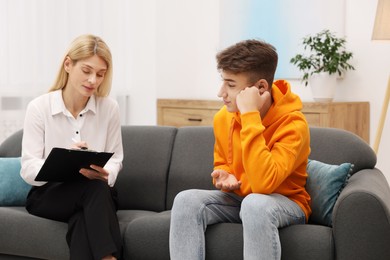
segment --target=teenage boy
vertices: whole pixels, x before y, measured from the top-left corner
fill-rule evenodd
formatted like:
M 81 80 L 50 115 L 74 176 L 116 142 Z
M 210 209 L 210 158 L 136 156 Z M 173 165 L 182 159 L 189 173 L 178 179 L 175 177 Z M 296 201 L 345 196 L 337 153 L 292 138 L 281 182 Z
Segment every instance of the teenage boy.
M 187 190 L 179 193 L 175 198 L 172 210 L 170 236 L 170 252 L 172 260 L 180 260 L 205 259 L 205 238 L 204 233 L 208 225 L 225 222 L 243 223 L 244 249 L 243 255 L 245 260 L 256 259 L 281 259 L 281 248 L 278 229 L 289 225 L 305 223 L 311 213 L 309 204 L 310 197 L 305 189 L 307 177 L 306 168 L 310 151 L 310 139 L 308 125 L 301 111 L 302 105 L 300 98 L 291 92 L 290 84 L 283 80 L 274 81 L 274 74 L 277 66 L 278 56 L 274 47 L 262 41 L 246 40 L 233 45 L 217 54 L 217 66 L 223 81 L 218 96 L 223 99 L 224 105 L 214 118 L 214 133 L 215 137 L 214 156 L 214 171 L 210 174 L 217 190 Z

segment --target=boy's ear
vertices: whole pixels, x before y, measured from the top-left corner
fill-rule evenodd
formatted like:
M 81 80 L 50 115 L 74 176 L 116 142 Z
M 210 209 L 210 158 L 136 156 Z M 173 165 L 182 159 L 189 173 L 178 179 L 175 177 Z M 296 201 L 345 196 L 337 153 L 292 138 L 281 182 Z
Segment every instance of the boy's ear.
M 263 94 L 264 92 L 269 90 L 269 86 L 267 81 L 265 79 L 262 79 L 258 80 L 255 84 L 255 85 L 259 90 L 260 94 Z

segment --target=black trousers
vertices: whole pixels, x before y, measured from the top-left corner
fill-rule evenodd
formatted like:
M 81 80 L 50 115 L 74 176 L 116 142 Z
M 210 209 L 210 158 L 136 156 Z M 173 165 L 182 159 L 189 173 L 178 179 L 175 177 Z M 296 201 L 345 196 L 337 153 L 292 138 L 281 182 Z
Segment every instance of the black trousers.
M 120 260 L 122 252 L 122 242 L 119 225 L 116 213 L 117 207 L 117 200 L 116 191 L 105 183 L 99 180 L 92 180 L 86 179 L 81 181 L 60 183 L 50 182 L 42 186 L 34 186 L 29 193 L 27 199 L 26 208 L 30 214 L 54 220 L 68 223 L 68 230 L 66 238 L 70 251 L 70 259 L 75 260 L 101 259 L 104 256 L 112 254 Z

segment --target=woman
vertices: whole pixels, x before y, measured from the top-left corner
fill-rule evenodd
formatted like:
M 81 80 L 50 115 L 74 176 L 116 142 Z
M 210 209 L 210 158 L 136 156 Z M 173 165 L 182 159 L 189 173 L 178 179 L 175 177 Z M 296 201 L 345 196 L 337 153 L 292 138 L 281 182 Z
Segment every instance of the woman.
M 33 186 L 28 195 L 26 207 L 30 214 L 68 223 L 68 230 L 66 239 L 69 246 L 71 259 L 117 259 L 121 257 L 122 243 L 116 211 L 117 207 L 114 186 L 118 173 L 122 167 L 123 153 L 119 108 L 117 103 L 112 99 L 107 97 L 111 90 L 112 72 L 112 59 L 110 50 L 102 39 L 93 35 L 81 35 L 73 41 L 60 66 L 59 72 L 55 81 L 49 92 L 32 100 L 27 107 L 22 144 L 22 165 L 21 174 L 24 180 Z M 38 182 L 34 180 L 48 155 L 53 147 L 74 148 L 88 147 L 88 149 L 115 153 L 103 168 L 92 164 L 90 169 L 80 169 L 79 173 L 86 177 L 81 180 L 72 182 Z

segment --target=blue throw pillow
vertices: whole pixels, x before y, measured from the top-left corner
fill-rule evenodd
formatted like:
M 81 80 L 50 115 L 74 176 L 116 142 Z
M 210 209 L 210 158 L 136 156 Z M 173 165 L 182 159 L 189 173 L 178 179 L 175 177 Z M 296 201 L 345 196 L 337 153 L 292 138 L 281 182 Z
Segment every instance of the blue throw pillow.
M 312 213 L 310 217 L 310 222 L 328 226 L 332 226 L 332 216 L 333 208 L 340 193 L 345 186 L 353 169 L 353 164 L 349 163 L 344 163 L 340 165 L 331 165 L 321 162 L 313 160 L 309 160 L 307 167 L 308 178 L 306 185 L 306 189 L 311 197 L 311 205 Z
M 25 205 L 27 195 L 32 185 L 27 184 L 20 176 L 21 163 L 20 158 L 4 157 L 0 159 L 0 206 L 21 206 Z

